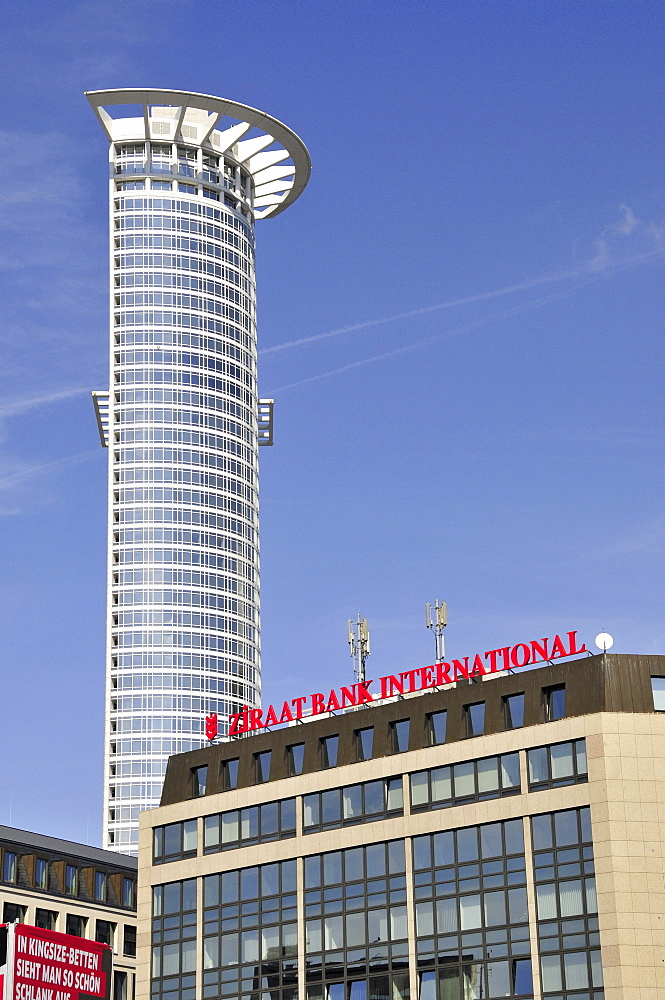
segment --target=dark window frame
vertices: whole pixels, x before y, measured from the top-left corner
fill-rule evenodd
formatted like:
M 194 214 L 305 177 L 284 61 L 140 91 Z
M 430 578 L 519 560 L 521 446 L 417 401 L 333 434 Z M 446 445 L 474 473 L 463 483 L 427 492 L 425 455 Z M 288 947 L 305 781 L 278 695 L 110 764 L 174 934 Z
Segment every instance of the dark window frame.
M 410 743 L 411 727 L 411 717 L 395 720 L 389 722 L 390 752 L 393 754 L 408 752 Z M 400 731 L 397 727 L 406 725 L 406 746 L 400 746 Z
M 507 732 L 524 727 L 525 703 L 525 692 L 516 692 L 502 696 L 502 709 L 504 728 Z M 514 699 L 521 699 L 521 722 L 516 724 L 512 722 L 511 705 Z
M 287 772 L 288 776 L 298 776 L 304 773 L 305 752 L 306 742 L 298 742 L 298 743 L 287 745 L 286 750 L 286 754 Z M 297 755 L 293 751 L 299 751 L 300 757 L 298 762 Z
M 198 819 L 192 819 L 161 825 L 153 828 L 153 864 L 161 864 L 185 858 L 195 857 L 197 853 L 198 829 Z M 191 838 L 193 832 L 195 847 L 185 849 L 185 842 Z M 177 840 L 177 845 L 173 843 L 173 849 L 168 849 L 167 838 Z
M 465 738 L 474 738 L 485 735 L 486 700 L 482 700 L 463 705 L 464 728 Z M 475 731 L 474 714 L 472 710 L 482 707 L 482 726 L 480 731 Z
M 443 709 L 435 712 L 428 713 L 426 717 L 426 737 L 425 746 L 437 746 L 445 744 L 447 737 L 447 710 Z M 435 739 L 436 735 L 436 724 L 434 719 L 443 717 L 443 740 L 439 740 Z
M 272 763 L 272 749 L 258 752 L 253 755 L 254 770 L 255 784 L 264 784 L 270 781 L 270 775 Z M 267 760 L 267 773 L 265 772 L 264 763 Z
M 354 738 L 356 754 L 356 762 L 362 762 L 374 759 L 374 726 L 370 726 L 360 728 L 354 731 Z M 363 734 L 367 733 L 371 733 L 371 738 L 370 752 L 366 755 Z
M 319 749 L 321 768 L 326 769 L 337 766 L 339 755 L 339 734 L 331 734 L 327 736 L 320 737 L 319 742 Z M 334 762 L 330 758 L 330 747 L 333 745 L 332 741 L 334 741 Z
M 392 818 L 404 814 L 404 792 L 402 775 L 385 776 L 367 781 L 309 793 L 303 796 L 303 831 L 304 835 Z M 367 810 L 367 797 L 366 786 L 370 786 L 383 783 L 382 795 L 384 804 L 381 810 Z M 361 804 L 360 811 L 352 816 L 344 816 L 344 793 L 355 790 Z M 331 797 L 334 806 L 336 797 L 338 818 L 324 819 L 325 808 L 324 797 Z M 313 808 L 319 819 L 315 822 L 305 823 L 305 808 Z M 396 806 L 390 806 L 389 799 L 399 789 L 401 804 Z
M 221 772 L 220 777 L 220 783 L 223 791 L 229 791 L 234 790 L 238 787 L 239 764 L 240 762 L 238 757 L 225 759 L 221 761 L 220 768 Z
M 588 782 L 588 764 L 586 754 L 586 740 L 582 738 L 577 740 L 563 741 L 543 746 L 527 748 L 527 779 L 529 791 L 536 791 L 567 786 L 574 784 Z M 573 774 L 561 777 L 553 777 L 552 758 L 552 750 L 570 746 L 570 754 L 573 765 Z M 531 780 L 532 769 L 536 754 L 545 755 L 546 761 L 547 777 L 540 780 Z M 583 759 L 585 770 L 581 768 L 580 763 Z
M 208 783 L 208 764 L 190 768 L 191 784 L 191 793 L 193 798 L 204 797 L 206 794 Z
M 292 838 L 296 836 L 296 797 L 290 797 L 277 800 L 211 814 L 203 817 L 203 854 L 207 855 L 237 848 Z M 231 817 L 235 813 L 238 832 L 238 839 L 223 841 L 223 816 Z M 243 814 L 255 813 L 257 829 L 256 836 L 242 837 Z M 263 829 L 268 808 L 274 808 L 277 812 L 277 831 L 270 828 L 266 833 Z M 214 831 L 217 826 L 217 841 L 208 841 L 208 830 Z M 207 819 L 217 823 L 206 824 Z
M 543 708 L 544 720 L 547 722 L 559 721 L 566 718 L 566 685 L 563 683 L 545 687 L 542 689 L 543 699 Z M 562 692 L 563 694 L 563 710 L 562 714 L 555 714 L 556 709 L 555 704 L 556 696 Z

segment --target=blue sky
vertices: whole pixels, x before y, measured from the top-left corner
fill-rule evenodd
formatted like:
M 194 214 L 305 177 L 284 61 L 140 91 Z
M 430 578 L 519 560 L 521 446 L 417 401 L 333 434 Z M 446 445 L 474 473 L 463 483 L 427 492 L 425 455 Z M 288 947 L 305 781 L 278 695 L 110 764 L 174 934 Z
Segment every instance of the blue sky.
M 371 621 L 370 677 L 431 663 L 434 643 L 424 626 L 424 604 L 440 597 L 449 603 L 447 650 L 452 657 L 577 628 L 588 643 L 603 628 L 614 634 L 619 652 L 665 653 L 662 373 L 665 240 L 662 56 L 665 41 L 662 4 L 645 2 L 315 2 L 184 0 L 73 3 L 8 1 L 2 15 L 0 154 L 0 560 L 0 822 L 96 843 L 100 835 L 104 664 L 105 454 L 99 446 L 89 391 L 107 386 L 107 233 L 106 142 L 82 91 L 118 87 L 169 87 L 220 95 L 263 109 L 294 128 L 310 148 L 314 172 L 304 195 L 285 214 L 257 225 L 261 394 L 276 399 L 275 447 L 261 451 L 263 660 L 265 703 L 349 682 L 346 620 L 361 611 Z

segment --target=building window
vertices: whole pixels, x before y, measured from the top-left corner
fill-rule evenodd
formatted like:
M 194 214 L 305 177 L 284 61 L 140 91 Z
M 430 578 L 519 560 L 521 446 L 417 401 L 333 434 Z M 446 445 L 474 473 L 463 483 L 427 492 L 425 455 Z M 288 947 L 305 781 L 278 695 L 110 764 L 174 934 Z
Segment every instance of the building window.
M 57 921 L 57 913 L 49 910 L 37 908 L 35 914 L 35 927 L 48 930 L 55 930 Z
M 3 881 L 14 883 L 17 881 L 17 857 L 16 853 L 5 850 L 3 861 Z
M 203 996 L 229 998 L 244 996 L 277 1000 L 295 1000 L 297 996 L 298 940 L 296 886 L 296 860 L 280 862 L 214 874 L 203 878 Z M 172 981 L 164 981 L 164 990 L 173 990 Z M 174 994 L 163 992 L 163 1000 L 171 1000 Z
M 175 882 L 153 887 L 152 956 L 152 997 L 156 1000 L 175 1000 L 194 1000 L 196 981 L 197 930 L 196 925 L 197 895 L 197 879 L 189 879 L 182 882 Z M 236 893 L 234 900 L 236 908 L 241 897 Z
M 106 944 L 113 948 L 114 940 L 115 925 L 109 921 L 101 920 L 96 920 L 95 941 Z
M 337 767 L 339 738 L 336 734 L 332 736 L 324 737 L 320 739 L 321 763 L 322 768 Z
M 485 702 L 480 702 L 464 706 L 465 728 L 467 737 L 479 736 L 484 734 L 485 712 Z
M 586 749 L 585 739 L 558 744 L 527 750 L 529 790 L 558 787 L 588 780 Z
M 105 873 L 97 871 L 94 878 L 94 897 L 96 901 L 106 901 L 107 891 L 107 881 Z
M 391 747 L 393 753 L 399 753 L 407 751 L 409 743 L 410 720 L 408 719 L 392 722 L 390 725 Z
M 123 955 L 134 958 L 136 955 L 136 926 L 125 924 L 123 931 Z
M 125 877 L 124 876 L 122 886 L 122 903 L 123 907 L 135 909 L 135 883 L 133 879 Z
M 85 937 L 86 919 L 80 915 L 68 914 L 66 916 L 66 928 L 65 933 L 78 937 Z
M 413 841 L 413 879 L 415 903 L 416 952 L 419 968 L 436 967 L 434 971 L 420 973 L 420 1000 L 458 1000 L 462 997 L 486 998 L 515 996 L 517 980 L 527 995 L 533 995 L 530 980 L 530 950 L 525 858 L 522 819 L 516 819 L 415 837 Z
M 655 711 L 661 711 L 665 712 L 665 677 L 652 676 L 651 681 L 654 705 Z
M 192 793 L 193 797 L 200 797 L 206 794 L 207 780 L 207 774 L 208 768 L 206 764 L 202 766 L 191 769 L 192 781 Z
M 26 907 L 10 902 L 5 902 L 3 905 L 3 922 L 5 923 L 24 922 L 26 911 Z
M 122 971 L 115 970 L 113 974 L 113 996 L 112 1000 L 127 1000 L 127 973 Z
M 373 726 L 355 731 L 356 743 L 356 755 L 358 761 L 371 760 L 373 753 L 373 735 L 374 731 Z
M 445 710 L 432 713 L 427 716 L 427 741 L 430 746 L 445 743 L 446 737 L 447 712 Z
M 565 685 L 557 685 L 544 689 L 545 711 L 545 715 L 546 721 L 555 721 L 565 718 Z
M 358 962 L 356 949 L 369 946 L 374 957 L 374 968 L 401 968 L 400 989 L 394 992 L 378 990 L 369 996 L 375 998 L 390 997 L 394 1000 L 403 995 L 408 982 L 408 973 L 403 972 L 408 963 L 405 852 L 404 840 L 350 848 L 305 858 L 304 873 L 307 903 L 305 930 L 308 976 L 308 985 L 324 975 L 331 976 L 330 970 L 345 961 L 351 966 Z M 362 979 L 351 984 L 346 995 L 350 1000 L 366 998 L 364 973 L 365 959 L 360 966 Z M 322 993 L 313 987 L 308 992 L 310 998 Z M 328 986 L 330 1000 L 334 995 Z
M 221 768 L 221 784 L 224 791 L 233 790 L 237 788 L 239 765 L 239 758 L 222 761 Z
M 263 783 L 268 781 L 270 777 L 271 751 L 269 750 L 254 755 L 255 771 L 255 779 L 256 783 Z
M 303 799 L 303 828 L 305 833 L 309 833 L 384 819 L 390 816 L 399 815 L 403 813 L 403 789 L 401 777 L 382 779 L 305 795 Z
M 189 857 L 195 856 L 197 849 L 197 820 L 193 819 L 154 828 L 153 833 L 153 858 L 155 863 L 162 863 Z M 126 882 L 132 882 L 128 878 Z
M 257 806 L 249 806 L 239 810 L 233 810 L 204 817 L 204 853 L 209 853 L 296 836 L 296 816 L 295 797 L 279 801 L 264 803 Z
M 78 895 L 78 870 L 76 866 L 70 865 L 66 865 L 65 870 L 65 893 L 74 896 Z
M 541 970 L 542 991 L 545 996 L 565 990 L 599 990 L 603 987 L 590 811 L 588 807 L 531 817 L 537 924 Z M 603 994 L 593 993 L 594 998 Z
M 518 694 L 508 695 L 503 699 L 504 723 L 506 729 L 522 728 L 524 724 L 524 716 L 525 696 L 523 692 Z
M 47 890 L 48 886 L 48 863 L 45 859 L 37 858 L 35 864 L 35 888 L 42 890 Z
M 290 776 L 295 776 L 303 774 L 305 743 L 300 743 L 287 747 L 287 771 Z
M 467 802 L 484 800 L 519 793 L 520 787 L 519 753 L 515 753 L 498 756 L 412 773 L 410 777 L 412 810 L 417 811 L 448 807 Z

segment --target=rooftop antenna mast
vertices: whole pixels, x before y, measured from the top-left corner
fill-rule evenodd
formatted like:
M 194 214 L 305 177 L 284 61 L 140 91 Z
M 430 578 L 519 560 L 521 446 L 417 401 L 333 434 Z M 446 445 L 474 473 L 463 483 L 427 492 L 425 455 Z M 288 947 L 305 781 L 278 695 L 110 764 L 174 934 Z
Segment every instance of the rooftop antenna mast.
M 348 620 L 348 641 L 350 649 L 350 654 L 354 661 L 354 671 L 357 683 L 364 683 L 366 678 L 365 665 L 367 657 L 370 655 L 370 641 L 368 623 L 367 618 L 362 618 L 358 612 L 357 621 L 357 634 L 354 630 L 354 625 L 351 619 Z
M 436 662 L 439 663 L 443 662 L 445 658 L 445 653 L 444 630 L 447 624 L 447 602 L 441 602 L 437 599 L 434 606 L 435 617 L 433 621 L 432 616 L 432 606 L 428 602 L 426 606 L 426 627 L 434 631 L 436 651 Z

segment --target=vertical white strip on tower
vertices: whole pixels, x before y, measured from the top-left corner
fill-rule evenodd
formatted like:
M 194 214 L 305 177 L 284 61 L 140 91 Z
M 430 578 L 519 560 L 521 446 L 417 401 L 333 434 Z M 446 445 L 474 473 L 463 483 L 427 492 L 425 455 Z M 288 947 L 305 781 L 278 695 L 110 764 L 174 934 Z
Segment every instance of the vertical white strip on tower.
M 104 824 L 104 846 L 133 854 L 137 851 L 138 812 L 158 804 L 167 756 L 204 745 L 204 716 L 216 712 L 222 721 L 242 706 L 260 703 L 258 445 L 272 442 L 272 407 L 269 433 L 264 432 L 265 406 L 259 415 L 255 297 L 254 220 L 281 212 L 301 193 L 311 166 L 305 146 L 290 129 L 261 112 L 220 98 L 175 91 L 117 90 L 86 94 L 110 140 L 110 392 L 95 394 L 100 434 L 109 449 L 108 593 Z

